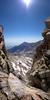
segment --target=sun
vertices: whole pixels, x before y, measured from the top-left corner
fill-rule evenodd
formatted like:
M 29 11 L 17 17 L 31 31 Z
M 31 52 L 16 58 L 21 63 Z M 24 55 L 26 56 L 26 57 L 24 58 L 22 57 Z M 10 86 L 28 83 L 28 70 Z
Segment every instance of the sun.
M 26 6 L 27 7 L 30 5 L 31 1 L 32 0 L 23 0 L 23 2 Z

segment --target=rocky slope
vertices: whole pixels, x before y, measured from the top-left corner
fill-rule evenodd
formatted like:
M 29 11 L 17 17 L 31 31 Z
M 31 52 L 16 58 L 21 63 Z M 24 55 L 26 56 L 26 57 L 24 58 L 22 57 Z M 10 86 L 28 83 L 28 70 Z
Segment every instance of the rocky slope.
M 26 82 L 27 82 L 27 78 L 26 73 L 31 69 L 33 61 L 33 59 L 24 55 L 17 55 L 9 54 L 9 57 L 8 55 L 10 62 L 11 60 L 12 67 L 14 71 L 13 72 L 14 74 Z

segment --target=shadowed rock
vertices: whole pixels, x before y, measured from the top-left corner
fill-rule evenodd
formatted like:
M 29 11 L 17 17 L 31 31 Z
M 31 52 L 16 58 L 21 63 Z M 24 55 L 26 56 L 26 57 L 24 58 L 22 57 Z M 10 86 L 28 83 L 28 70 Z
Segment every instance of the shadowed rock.
M 33 62 L 33 66 L 31 70 L 31 72 L 29 78 L 31 82 L 30 83 L 31 85 L 36 87 L 41 88 L 45 91 L 46 91 L 50 88 L 49 83 L 50 85 L 50 18 L 45 21 L 46 28 L 42 34 L 42 35 L 44 39 L 43 38 L 43 43 L 39 46 L 38 46 L 36 50 L 36 54 L 34 55 Z

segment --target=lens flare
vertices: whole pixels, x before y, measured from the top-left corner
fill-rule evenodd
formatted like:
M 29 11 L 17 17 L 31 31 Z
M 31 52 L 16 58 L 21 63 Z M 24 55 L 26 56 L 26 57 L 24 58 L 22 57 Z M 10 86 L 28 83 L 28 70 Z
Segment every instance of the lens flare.
M 30 3 L 31 5 L 31 0 L 22 0 L 23 2 L 26 6 L 27 7 L 29 7 Z

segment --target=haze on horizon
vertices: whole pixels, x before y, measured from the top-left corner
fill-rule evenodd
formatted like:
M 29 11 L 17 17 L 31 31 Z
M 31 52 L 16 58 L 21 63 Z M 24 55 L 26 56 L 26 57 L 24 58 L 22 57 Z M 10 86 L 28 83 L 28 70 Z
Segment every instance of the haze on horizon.
M 45 28 L 44 20 L 48 17 L 50 16 L 50 0 L 30 0 L 33 2 L 30 4 L 29 5 L 27 8 L 26 5 L 21 1 L 23 0 L 0 0 L 0 24 L 2 24 L 4 28 L 5 39 L 6 45 L 17 45 L 23 42 L 35 42 L 41 39 L 42 39 L 41 33 L 42 33 L 44 28 Z

